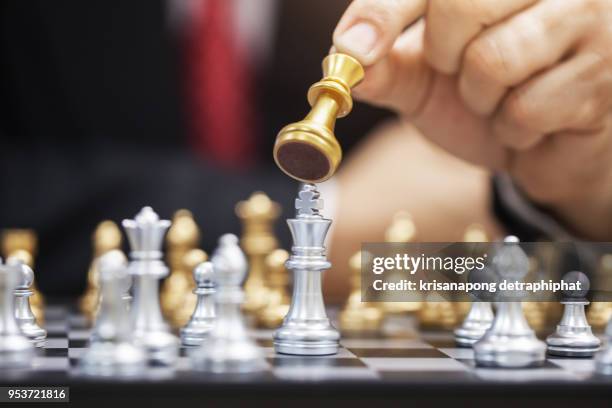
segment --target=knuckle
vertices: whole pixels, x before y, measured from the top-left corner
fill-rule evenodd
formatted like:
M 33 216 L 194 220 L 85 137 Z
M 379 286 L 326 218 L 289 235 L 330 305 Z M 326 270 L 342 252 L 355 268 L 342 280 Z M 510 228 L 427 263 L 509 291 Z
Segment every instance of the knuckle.
M 535 130 L 535 125 L 537 118 L 537 113 L 528 97 L 524 93 L 516 92 L 509 96 L 504 107 L 506 119 L 515 124 L 523 128 Z
M 489 36 L 485 36 L 476 40 L 467 48 L 464 58 L 464 64 L 466 68 L 474 73 L 476 77 L 495 82 L 500 84 L 507 85 L 507 80 L 510 73 L 509 62 L 504 55 L 503 49 L 499 41 Z
M 361 2 L 360 13 L 360 18 L 366 18 L 374 23 L 379 27 L 386 27 L 394 22 L 397 18 L 397 16 L 402 6 L 400 0 L 391 0 L 377 1 L 365 0 Z

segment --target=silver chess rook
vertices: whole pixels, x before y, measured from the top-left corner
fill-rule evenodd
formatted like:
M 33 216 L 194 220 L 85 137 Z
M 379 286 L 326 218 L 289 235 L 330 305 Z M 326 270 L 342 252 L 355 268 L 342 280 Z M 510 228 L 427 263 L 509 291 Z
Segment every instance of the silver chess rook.
M 319 211 L 323 208 L 323 200 L 319 198 L 319 193 L 313 184 L 304 184 L 295 202 L 296 218 L 286 220 L 293 238 L 292 254 L 286 263 L 286 267 L 293 272 L 293 294 L 290 308 L 280 328 L 274 334 L 274 347 L 277 353 L 295 355 L 329 355 L 338 353 L 340 334 L 330 323 L 326 313 L 322 292 L 322 272 L 330 268 L 332 264 L 327 260 L 324 244 L 326 235 L 333 221 L 323 218 Z
M 178 357 L 179 341 L 170 331 L 162 316 L 159 297 L 159 280 L 168 275 L 169 270 L 162 260 L 163 254 L 161 250 L 164 236 L 171 224 L 169 220 L 161 220 L 151 207 L 144 207 L 137 215 L 134 220 L 123 220 L 122 224 L 126 232 L 131 248 L 130 256 L 129 273 L 134 277 L 134 296 L 131 311 L 131 315 L 134 331 L 134 339 L 137 344 L 145 348 L 150 362 L 154 364 L 169 365 L 173 364 Z

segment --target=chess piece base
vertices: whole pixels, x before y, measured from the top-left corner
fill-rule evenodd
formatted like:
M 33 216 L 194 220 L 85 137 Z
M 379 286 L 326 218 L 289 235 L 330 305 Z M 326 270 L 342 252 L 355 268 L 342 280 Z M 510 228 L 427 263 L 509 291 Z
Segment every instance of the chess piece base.
M 11 335 L 0 337 L 0 367 L 5 368 L 21 368 L 30 366 L 35 355 L 34 348 L 28 339 L 21 335 Z
M 162 331 L 158 332 L 148 332 L 140 334 L 136 332 L 134 337 L 136 345 L 143 347 L 148 357 L 149 364 L 157 365 L 171 365 L 175 363 L 178 358 L 178 351 L 179 347 L 178 340 L 175 336 L 167 332 Z
M 249 373 L 267 370 L 268 366 L 263 356 L 257 346 L 249 342 L 237 341 L 233 341 L 230 339 L 220 339 L 218 340 L 208 340 L 203 342 L 201 346 L 192 350 L 189 354 L 193 366 L 195 370 L 217 373 Z
M 87 350 L 80 361 L 80 368 L 85 375 L 98 376 L 133 376 L 143 373 L 146 367 L 146 355 L 142 350 L 127 342 L 117 344 L 113 343 L 93 343 Z
M 509 368 L 518 368 L 539 366 L 543 364 L 545 360 L 546 347 L 545 343 L 539 340 L 535 336 L 485 335 L 483 338 L 473 345 L 476 364 L 479 366 Z
M 590 327 L 576 328 L 570 328 L 566 326 L 557 326 L 557 332 L 549 336 L 546 340 L 548 347 L 547 351 L 550 355 L 574 357 L 592 357 L 600 348 L 601 342 L 597 337 L 592 334 Z
M 340 334 L 326 319 L 319 322 L 314 321 L 302 322 L 288 321 L 281 328 L 277 330 L 274 336 L 274 347 L 276 352 L 281 354 L 296 355 L 332 355 L 338 353 Z
M 595 354 L 596 372 L 604 375 L 612 375 L 612 348 L 608 347 Z
M 21 321 L 17 321 L 19 327 L 24 336 L 26 336 L 35 347 L 40 347 L 44 346 L 47 335 L 47 332 L 39 326 L 34 322 L 30 321 L 26 322 Z
M 181 340 L 182 345 L 189 347 L 193 347 L 200 346 L 214 327 L 214 320 L 210 319 L 212 320 L 208 322 L 198 322 L 198 325 L 192 324 L 188 325 L 180 330 L 180 334 Z

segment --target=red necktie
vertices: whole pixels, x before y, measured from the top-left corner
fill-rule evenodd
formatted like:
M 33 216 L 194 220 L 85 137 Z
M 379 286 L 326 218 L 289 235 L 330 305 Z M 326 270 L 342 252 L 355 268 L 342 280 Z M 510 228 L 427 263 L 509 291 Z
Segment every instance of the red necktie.
M 188 93 L 190 99 L 193 136 L 192 144 L 200 155 L 231 168 L 242 168 L 250 162 L 254 153 L 253 116 L 251 110 L 250 91 L 245 62 L 235 38 L 231 12 L 232 1 L 224 0 L 207 0 L 196 9 L 192 20 L 191 31 L 187 52 L 189 76 Z

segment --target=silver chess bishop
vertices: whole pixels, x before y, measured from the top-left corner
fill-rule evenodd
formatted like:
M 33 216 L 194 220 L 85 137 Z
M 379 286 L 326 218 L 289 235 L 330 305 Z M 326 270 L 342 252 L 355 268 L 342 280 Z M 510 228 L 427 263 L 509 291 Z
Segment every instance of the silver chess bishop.
M 132 306 L 130 311 L 133 325 L 135 342 L 144 347 L 148 355 L 149 362 L 155 365 L 172 365 L 178 358 L 179 343 L 178 338 L 171 333 L 169 328 L 162 316 L 159 297 L 159 280 L 168 275 L 169 270 L 162 260 L 162 250 L 163 239 L 172 222 L 166 220 L 161 220 L 151 207 L 144 207 L 133 220 L 128 219 L 123 220 L 122 224 L 127 234 L 131 249 L 130 256 L 131 260 L 128 269 L 134 280 L 134 296 Z
M 17 368 L 26 367 L 30 365 L 35 355 L 34 347 L 30 341 L 21 332 L 17 324 L 14 311 L 14 291 L 18 284 L 19 278 L 19 268 L 14 265 L 5 265 L 0 258 L 0 368 Z
M 33 294 L 32 285 L 34 281 L 34 271 L 20 259 L 9 257 L 6 264 L 13 266 L 17 272 L 18 282 L 14 291 L 15 311 L 15 319 L 21 331 L 35 346 L 40 347 L 44 345 L 47 336 L 47 332 L 38 325 L 35 317 L 31 309 L 30 302 L 30 298 Z
M 210 262 L 204 262 L 195 267 L 193 275 L 197 287 L 192 291 L 197 297 L 196 304 L 192 315 L 189 321 L 180 331 L 181 341 L 184 346 L 199 346 L 213 328 L 215 323 L 215 312 L 214 295 L 216 291 L 215 286 L 213 264 Z
M 86 375 L 101 376 L 128 376 L 140 374 L 146 369 L 147 356 L 143 349 L 133 343 L 131 322 L 129 317 L 126 313 L 123 297 L 130 284 L 130 278 L 127 271 L 127 260 L 124 254 L 118 250 L 113 250 L 103 255 L 98 261 L 99 281 L 101 290 L 100 309 L 92 333 L 89 346 L 79 362 L 80 367 Z
M 495 317 L 491 326 L 480 340 L 473 345 L 476 364 L 481 366 L 513 368 L 529 367 L 542 365 L 545 361 L 546 345 L 536 337 L 534 332 L 529 326 L 524 315 L 520 298 L 518 293 L 500 294 Z M 516 281 L 522 281 L 528 272 L 528 257 L 519 245 L 519 241 L 514 235 L 505 239 L 498 250 L 493 260 L 493 268 L 501 280 Z
M 561 356 L 574 357 L 592 357 L 600 348 L 601 344 L 601 340 L 594 335 L 588 322 L 585 313 L 585 306 L 589 304 L 586 298 L 589 288 L 589 281 L 585 273 L 574 271 L 566 274 L 562 279 L 566 282 L 580 282 L 581 286 L 581 290 L 571 291 L 564 291 L 562 303 L 564 306 L 564 310 L 562 318 L 556 329 L 555 333 L 551 334 L 546 340 L 548 347 L 548 354 Z
M 319 198 L 319 193 L 314 184 L 304 184 L 301 189 L 295 202 L 296 218 L 286 220 L 293 238 L 292 254 L 286 263 L 286 267 L 293 271 L 293 293 L 290 308 L 281 327 L 274 333 L 274 348 L 277 353 L 295 355 L 329 355 L 338 353 L 340 334 L 331 324 L 327 316 L 322 293 L 322 272 L 330 268 L 332 264 L 327 260 L 324 244 L 326 235 L 333 221 L 323 218 L 319 211 L 323 208 L 323 200 Z

